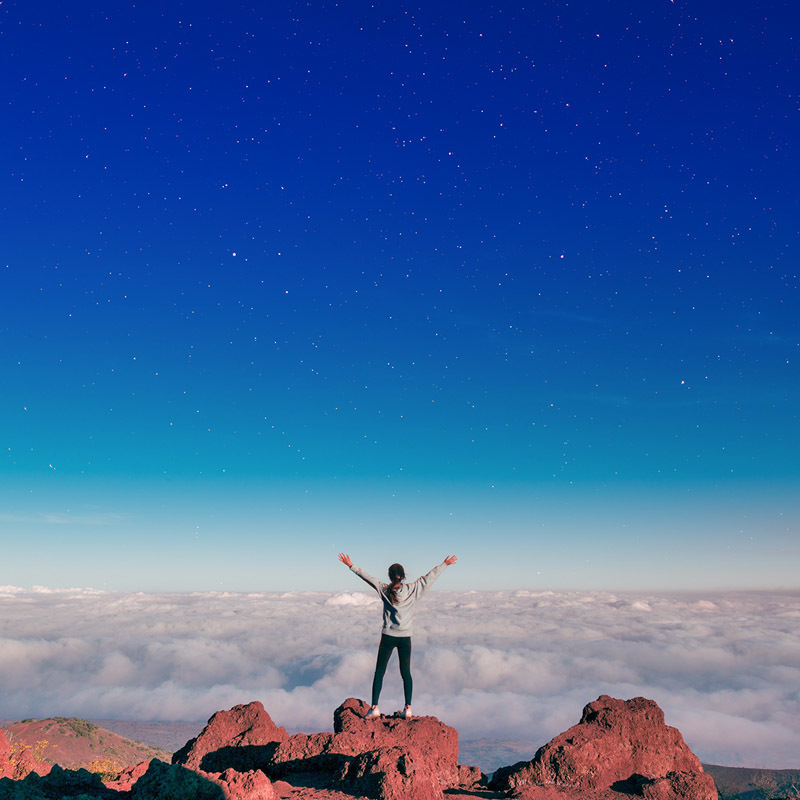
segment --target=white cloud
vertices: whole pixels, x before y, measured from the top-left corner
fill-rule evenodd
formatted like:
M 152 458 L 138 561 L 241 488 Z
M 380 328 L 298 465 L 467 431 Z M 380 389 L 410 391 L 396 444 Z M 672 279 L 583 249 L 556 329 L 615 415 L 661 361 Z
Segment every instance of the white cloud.
M 602 693 L 623 697 L 642 695 L 656 700 L 701 758 L 711 762 L 769 767 L 799 767 L 800 686 L 800 593 L 744 593 L 666 596 L 576 592 L 432 592 L 424 598 L 415 621 L 413 664 L 416 712 L 433 713 L 458 729 L 462 739 L 496 738 L 531 741 L 531 751 L 578 720 L 582 706 Z M 60 715 L 130 719 L 203 719 L 236 703 L 260 698 L 276 721 L 292 730 L 330 730 L 333 709 L 347 696 L 368 697 L 380 628 L 380 601 L 369 593 L 266 593 L 123 594 L 74 589 L 30 591 L 0 586 L 0 716 L 13 718 Z M 381 706 L 390 711 L 402 704 L 401 684 L 394 659 L 385 680 Z
M 361 592 L 352 592 L 348 593 L 339 593 L 329 598 L 325 602 L 327 606 L 342 606 L 353 605 L 357 606 L 372 605 L 378 605 L 380 600 L 377 594 L 372 595 Z

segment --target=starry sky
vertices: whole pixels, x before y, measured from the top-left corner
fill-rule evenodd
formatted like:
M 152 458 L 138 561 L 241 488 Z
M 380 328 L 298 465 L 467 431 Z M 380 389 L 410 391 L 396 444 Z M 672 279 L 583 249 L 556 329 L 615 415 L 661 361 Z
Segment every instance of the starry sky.
M 418 575 L 454 551 L 461 559 L 441 580 L 442 588 L 672 589 L 775 588 L 797 585 L 800 466 L 798 289 L 800 101 L 797 10 L 791 1 L 600 0 L 478 3 L 332 2 L 5 2 L 0 5 L 0 73 L 3 77 L 0 221 L 0 527 L 4 547 L 0 583 L 133 590 L 329 590 L 354 587 L 334 557 L 342 549 L 376 575 L 395 559 Z

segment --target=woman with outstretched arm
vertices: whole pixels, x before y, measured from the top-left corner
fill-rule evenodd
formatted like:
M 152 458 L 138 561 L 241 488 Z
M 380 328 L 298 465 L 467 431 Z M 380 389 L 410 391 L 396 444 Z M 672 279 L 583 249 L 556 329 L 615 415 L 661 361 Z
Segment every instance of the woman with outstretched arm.
M 416 603 L 445 569 L 457 561 L 456 555 L 447 556 L 443 562 L 411 584 L 404 583 L 405 573 L 402 565 L 395 563 L 388 569 L 389 583 L 383 583 L 353 564 L 348 554 L 340 553 L 338 559 L 378 592 L 383 604 L 383 624 L 372 688 L 371 707 L 365 717 L 369 719 L 380 717 L 378 703 L 385 671 L 393 649 L 397 647 L 400 670 L 404 688 L 405 706 L 400 716 L 408 720 L 412 715 L 411 707 L 413 684 L 410 668 L 412 621 Z

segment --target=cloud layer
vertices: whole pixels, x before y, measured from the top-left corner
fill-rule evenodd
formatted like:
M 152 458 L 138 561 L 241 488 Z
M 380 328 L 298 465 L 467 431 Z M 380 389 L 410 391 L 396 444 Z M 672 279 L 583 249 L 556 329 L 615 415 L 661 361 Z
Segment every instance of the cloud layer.
M 800 738 L 800 593 L 744 593 L 656 596 L 605 593 L 433 592 L 426 596 L 415 620 L 413 664 L 416 710 L 437 715 L 458 729 L 462 739 L 524 739 L 533 749 L 578 720 L 582 706 L 602 693 L 625 698 L 640 695 L 655 699 L 704 762 L 797 769 Z M 0 586 L 0 718 L 71 716 L 146 720 L 205 719 L 216 710 L 260 698 L 275 720 L 293 730 L 330 730 L 332 710 L 347 696 L 368 697 L 380 625 L 378 600 L 363 592 L 260 594 L 118 594 L 76 589 L 57 591 Z M 400 680 L 394 660 L 387 674 L 381 704 L 389 712 L 403 703 Z

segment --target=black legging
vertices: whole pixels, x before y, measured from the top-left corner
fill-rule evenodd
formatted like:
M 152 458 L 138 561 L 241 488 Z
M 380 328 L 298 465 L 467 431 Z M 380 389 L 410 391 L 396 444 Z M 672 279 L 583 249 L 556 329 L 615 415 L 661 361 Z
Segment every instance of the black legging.
M 404 688 L 405 704 L 410 706 L 412 701 L 413 683 L 410 668 L 411 646 L 411 637 L 396 637 L 383 634 L 380 641 L 372 689 L 372 705 L 377 707 L 382 687 L 384 674 L 393 649 L 397 647 L 400 670 Z

